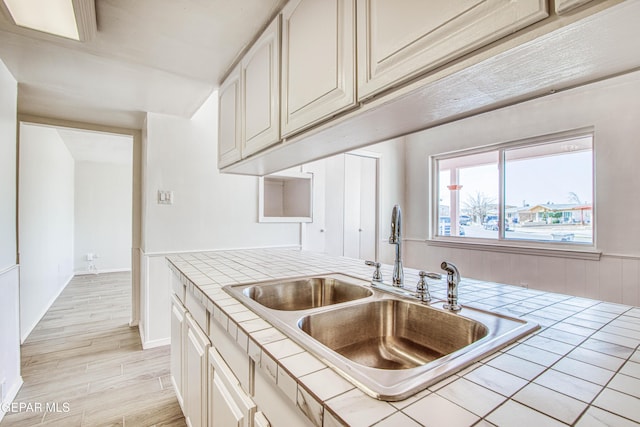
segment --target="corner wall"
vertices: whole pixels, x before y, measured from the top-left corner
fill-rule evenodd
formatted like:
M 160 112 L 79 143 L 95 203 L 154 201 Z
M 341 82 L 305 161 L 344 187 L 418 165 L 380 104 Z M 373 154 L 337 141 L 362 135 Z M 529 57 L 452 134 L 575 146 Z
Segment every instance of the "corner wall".
M 0 422 L 5 414 L 5 405 L 12 402 L 23 382 L 20 373 L 20 336 L 19 313 L 19 268 L 17 264 L 16 229 L 16 161 L 17 82 L 0 59 L 0 200 L 0 237 L 0 311 Z
M 277 246 L 300 246 L 300 224 L 258 223 L 258 177 L 221 174 L 217 167 L 217 121 L 218 113 L 217 92 L 214 92 L 191 120 L 149 112 L 142 139 L 143 221 L 141 259 L 141 310 L 140 329 L 144 347 L 168 344 L 170 337 L 170 278 L 165 256 L 173 253 L 235 248 Z M 157 190 L 173 190 L 174 200 L 172 205 L 157 204 Z
M 21 273 L 20 288 L 20 309 L 21 339 L 24 341 L 73 276 L 74 210 L 74 160 L 56 130 L 50 127 L 20 123 L 19 190 L 19 232 Z
M 640 175 L 638 171 L 640 123 L 637 116 L 640 109 L 640 71 L 577 88 L 419 132 L 406 137 L 406 193 L 409 204 L 406 223 L 407 238 L 405 264 L 411 267 L 438 271 L 441 260 L 449 260 L 457 264 L 463 276 L 524 286 L 536 289 L 640 306 L 640 222 L 637 217 L 640 210 Z M 595 239 L 602 256 L 598 261 L 437 247 L 428 245 L 428 215 L 430 211 L 428 159 L 430 155 L 560 132 L 592 126 L 595 131 L 594 140 L 596 212 Z

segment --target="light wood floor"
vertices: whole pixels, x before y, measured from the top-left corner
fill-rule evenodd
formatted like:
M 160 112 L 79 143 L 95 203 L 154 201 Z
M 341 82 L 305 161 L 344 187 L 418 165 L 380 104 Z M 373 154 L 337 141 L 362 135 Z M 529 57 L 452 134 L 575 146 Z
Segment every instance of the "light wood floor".
M 32 403 L 34 410 L 39 402 L 42 406 L 42 411 L 8 413 L 1 423 L 2 427 L 47 425 L 72 426 L 184 426 L 185 422 L 170 381 L 170 346 L 142 350 L 138 329 L 128 326 L 131 310 L 131 278 L 129 273 L 112 273 L 98 275 L 76 276 L 66 288 L 21 347 L 23 386 L 14 402 Z M 57 403 L 60 412 L 46 411 L 46 403 Z

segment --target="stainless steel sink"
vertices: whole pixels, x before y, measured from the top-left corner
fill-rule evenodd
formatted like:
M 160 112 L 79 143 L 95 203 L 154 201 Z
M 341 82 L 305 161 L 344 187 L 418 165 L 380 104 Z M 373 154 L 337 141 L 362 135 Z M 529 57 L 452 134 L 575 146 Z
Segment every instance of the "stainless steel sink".
M 485 337 L 490 332 L 485 325 L 476 321 L 425 306 L 394 299 L 387 299 L 305 316 L 298 323 L 301 330 L 330 349 L 355 362 L 370 367 L 382 369 L 409 369 L 421 366 L 452 353 Z
M 442 302 L 434 302 L 430 305 L 423 304 L 406 296 L 390 293 L 363 280 L 337 273 L 318 277 L 244 285 L 230 285 L 222 288 L 232 295 L 372 397 L 390 401 L 402 400 L 504 347 L 538 328 L 538 324 L 469 307 L 455 313 L 442 309 Z
M 312 277 L 297 280 L 255 285 L 244 288 L 243 294 L 262 305 L 275 310 L 303 310 L 346 302 L 371 296 L 373 291 L 356 284 L 346 282 L 336 277 Z

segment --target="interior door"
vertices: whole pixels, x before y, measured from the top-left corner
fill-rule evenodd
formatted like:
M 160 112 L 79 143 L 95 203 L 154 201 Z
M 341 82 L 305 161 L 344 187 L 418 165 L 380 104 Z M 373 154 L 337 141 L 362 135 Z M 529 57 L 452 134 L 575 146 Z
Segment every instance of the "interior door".
M 359 241 L 359 258 L 369 260 L 373 260 L 377 259 L 376 255 L 377 227 L 377 159 L 364 156 L 360 158 L 360 208 Z
M 343 255 L 351 258 L 368 259 L 376 259 L 377 213 L 377 158 L 353 154 L 346 154 L 345 158 L 344 201 L 344 232 Z
M 361 202 L 360 192 L 361 182 L 361 157 L 348 154 L 345 157 L 345 165 L 344 186 L 345 190 L 344 197 L 344 226 L 343 255 L 352 258 L 360 258 L 360 240 Z

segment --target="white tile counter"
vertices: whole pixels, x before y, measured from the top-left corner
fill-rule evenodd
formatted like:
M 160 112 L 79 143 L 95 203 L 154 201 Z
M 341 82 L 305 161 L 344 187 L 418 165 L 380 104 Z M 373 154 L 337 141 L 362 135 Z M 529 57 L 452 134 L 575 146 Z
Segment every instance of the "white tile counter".
M 321 426 L 349 425 L 354 426 L 467 426 L 474 425 L 519 426 L 627 426 L 640 424 L 640 308 L 526 289 L 521 287 L 463 279 L 459 287 L 459 304 L 500 312 L 538 322 L 542 328 L 537 332 L 403 401 L 389 402 L 372 399 L 221 289 L 225 285 L 335 272 L 339 272 L 369 280 L 374 270 L 360 261 L 288 249 L 252 249 L 176 255 L 168 258 L 170 267 L 224 328 L 255 362 L 255 368 L 264 370 L 290 400 L 315 424 Z M 429 279 L 433 299 L 446 299 L 446 282 Z M 405 286 L 414 287 L 418 279 L 416 270 L 405 269 Z M 384 280 L 391 278 L 391 266 L 382 266 Z

